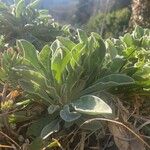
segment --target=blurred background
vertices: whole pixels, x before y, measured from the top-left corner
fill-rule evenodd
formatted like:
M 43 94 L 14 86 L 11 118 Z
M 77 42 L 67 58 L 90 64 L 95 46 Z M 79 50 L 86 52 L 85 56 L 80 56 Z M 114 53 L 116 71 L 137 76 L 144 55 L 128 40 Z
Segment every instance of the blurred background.
M 100 33 L 103 37 L 103 38 L 107 38 L 111 36 L 116 37 L 120 36 L 121 35 L 128 30 L 132 23 L 133 17 L 135 22 L 135 20 L 140 25 L 144 26 L 149 27 L 150 18 L 149 16 L 150 4 L 149 0 L 41 0 L 41 2 L 39 6 L 40 9 L 48 9 L 50 13 L 55 20 L 55 21 L 60 23 L 63 24 L 70 24 L 75 28 L 83 28 L 87 33 L 92 32 L 96 32 Z M 0 0 L 2 1 L 12 5 L 13 1 L 13 0 Z M 143 25 L 147 20 L 148 24 L 149 25 Z M 34 0 L 26 0 L 27 3 Z M 141 20 L 142 24 L 140 24 Z

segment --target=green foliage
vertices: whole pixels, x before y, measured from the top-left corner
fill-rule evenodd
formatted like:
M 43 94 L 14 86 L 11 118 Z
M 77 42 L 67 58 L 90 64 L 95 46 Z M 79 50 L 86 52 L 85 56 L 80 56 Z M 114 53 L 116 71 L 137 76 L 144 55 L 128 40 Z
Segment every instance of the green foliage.
M 10 83 L 15 88 L 17 84 L 23 90 L 24 94 L 28 95 L 33 101 L 46 105 L 47 109 L 47 114 L 51 119 L 47 125 L 42 129 L 41 133 L 41 137 L 45 139 L 52 134 L 60 130 L 60 124 L 66 123 L 77 124 L 78 121 L 86 116 L 87 118 L 92 115 L 93 117 L 99 115 L 105 116 L 106 114 L 110 116 L 112 115 L 112 110 L 108 104 L 106 100 L 97 95 L 101 93 L 105 94 L 105 92 L 113 88 L 117 88 L 120 86 L 130 85 L 135 83 L 133 79 L 123 73 L 116 72 L 114 71 L 110 72 L 110 64 L 111 58 L 108 59 L 109 52 L 107 52 L 106 45 L 102 38 L 96 33 L 91 33 L 89 38 L 83 31 L 78 29 L 77 32 L 77 36 L 78 42 L 75 43 L 67 38 L 59 37 L 52 43 L 50 47 L 46 45 L 40 52 L 36 51 L 35 47 L 31 43 L 24 40 L 17 40 L 17 46 L 19 50 L 18 54 L 12 52 L 6 51 L 2 55 L 2 70 L 8 75 L 4 77 L 6 78 L 1 77 L 1 81 Z M 61 128 L 66 127 L 62 125 Z
M 7 46 L 14 46 L 16 42 L 17 39 L 25 39 L 29 41 L 34 45 L 35 45 L 36 49 L 40 50 L 45 44 L 48 44 L 54 41 L 58 35 L 68 35 L 69 31 L 68 33 L 69 28 L 66 27 L 68 26 L 62 26 L 55 22 L 54 20 L 49 14 L 48 10 L 38 10 L 37 7 L 40 2 L 40 0 L 36 0 L 26 5 L 25 0 L 21 0 L 13 4 L 12 6 L 8 6 L 4 3 L 0 2 L 0 29 L 1 27 L 0 35 L 4 37 L 4 43 L 9 45 Z
M 32 150 L 36 150 L 34 149 L 38 150 L 41 150 L 43 146 L 42 145 L 42 139 L 41 138 L 37 138 L 29 145 L 29 149 Z
M 129 0 L 124 0 L 126 1 L 122 0 L 115 0 L 115 1 L 111 9 L 112 11 L 123 8 L 127 7 L 131 5 L 131 1 Z
M 95 15 L 97 16 L 92 16 L 85 27 L 85 30 L 87 30 L 87 32 L 96 32 L 101 33 L 103 37 L 107 38 L 111 36 L 115 37 L 119 37 L 117 36 L 122 35 L 125 30 L 126 29 L 127 29 L 131 13 L 129 9 L 127 8 L 123 8 L 123 9 L 107 13 L 108 14 L 102 13 Z
M 110 113 L 111 115 L 112 111 L 110 108 L 104 101 L 97 97 L 92 95 L 86 95 L 82 97 L 80 97 L 80 99 L 73 103 L 72 104 L 72 105 L 76 111 L 82 113 L 90 115 L 105 114 L 105 113 L 108 114 Z
M 80 114 L 76 112 L 70 112 L 70 109 L 68 105 L 67 106 L 66 104 L 60 112 L 60 117 L 67 122 L 71 122 L 75 120 L 76 120 L 81 117 L 81 114 Z
M 149 90 L 150 88 L 150 81 L 149 83 L 150 75 L 150 64 L 149 60 L 150 56 L 150 30 L 148 29 L 144 29 L 139 26 L 136 26 L 136 27 L 132 34 L 127 33 L 123 36 L 118 39 L 112 39 L 114 38 L 108 39 L 106 40 L 107 48 L 108 51 L 114 51 L 114 53 L 110 53 L 109 56 L 111 58 L 109 64 L 110 62 L 109 68 L 110 66 L 110 71 L 114 71 L 114 66 L 112 65 L 113 63 L 116 64 L 116 62 L 120 63 L 122 60 L 122 65 L 117 67 L 115 70 L 116 70 L 116 72 L 124 73 L 130 76 L 136 80 L 139 86 L 135 87 L 137 88 L 141 87 L 141 88 Z
M 42 129 L 41 136 L 42 139 L 45 139 L 50 135 L 55 132 L 58 132 L 60 128 L 59 122 L 61 121 L 59 120 L 55 119 L 57 120 L 55 120 L 51 122 Z
M 0 115 L 0 129 L 6 132 L 13 131 L 9 136 L 13 136 L 14 141 L 19 141 L 19 145 L 26 149 L 36 150 L 58 147 L 62 147 L 58 140 L 62 141 L 64 137 L 72 141 L 71 132 L 78 127 L 85 130 L 91 131 L 100 130 L 104 130 L 105 123 L 96 121 L 80 126 L 86 121 L 90 119 L 99 117 L 116 118 L 116 101 L 115 97 L 119 96 L 124 100 L 128 99 L 127 103 L 130 103 L 133 96 L 141 93 L 149 96 L 150 86 L 150 29 L 144 29 L 139 26 L 136 27 L 132 34 L 128 33 L 116 39 L 110 38 L 103 40 L 99 34 L 93 32 L 88 35 L 82 30 L 78 29 L 70 34 L 69 26 L 61 26 L 53 21 L 47 10 L 37 10 L 40 0 L 31 0 L 29 4 L 25 4 L 25 0 L 15 0 L 14 5 L 8 6 L 4 3 L 0 2 L 0 48 L 14 46 L 0 54 L 0 84 L 5 85 L 7 90 L 0 93 L 0 111 L 3 115 Z M 108 37 L 112 35 L 118 37 L 124 30 L 130 17 L 130 10 L 124 9 L 109 13 L 106 16 L 103 14 L 91 17 L 87 27 L 88 32 L 93 31 L 101 32 L 101 28 L 103 28 L 103 36 Z M 79 8 L 77 15 L 81 24 L 86 22 L 84 15 L 88 18 L 93 1 L 90 0 L 87 4 Z M 91 4 L 90 9 L 86 8 L 88 4 Z M 52 135 L 55 139 L 49 140 Z M 144 128 L 146 133 L 148 133 L 148 129 Z M 150 104 L 147 101 L 144 105 Z M 86 1 L 81 0 L 80 3 Z M 141 108 L 139 105 L 137 110 Z M 30 140 L 30 144 L 26 139 Z M 114 96 L 111 94 L 117 94 Z

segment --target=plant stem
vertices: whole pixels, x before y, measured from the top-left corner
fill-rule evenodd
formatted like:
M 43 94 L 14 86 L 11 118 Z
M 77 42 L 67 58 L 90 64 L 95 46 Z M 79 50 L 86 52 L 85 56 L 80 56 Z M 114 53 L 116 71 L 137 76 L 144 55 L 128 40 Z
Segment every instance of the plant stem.
M 81 139 L 80 146 L 79 150 L 84 150 L 85 141 L 86 137 L 86 132 L 82 132 L 81 135 Z

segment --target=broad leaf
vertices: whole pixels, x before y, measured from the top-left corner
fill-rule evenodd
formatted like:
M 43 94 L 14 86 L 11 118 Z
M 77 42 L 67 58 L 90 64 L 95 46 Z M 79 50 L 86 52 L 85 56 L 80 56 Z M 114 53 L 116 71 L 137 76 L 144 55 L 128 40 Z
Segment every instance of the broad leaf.
M 80 118 L 81 116 L 82 115 L 76 112 L 70 112 L 70 109 L 68 105 L 65 105 L 61 111 L 60 110 L 60 114 L 61 118 L 67 122 L 71 122 L 76 120 Z
M 95 33 L 92 33 L 91 35 L 91 39 L 89 41 L 89 48 L 91 51 L 90 55 L 89 53 L 88 61 L 88 65 L 90 68 L 89 67 L 89 72 L 97 70 L 101 65 L 101 64 L 103 61 L 105 57 L 106 51 L 105 43 L 103 41 L 99 35 Z
M 38 68 L 39 66 L 39 61 L 37 56 L 37 52 L 34 46 L 35 45 L 33 45 L 29 42 L 25 40 L 19 40 L 17 41 L 17 45 L 23 52 L 24 58 L 30 62 L 35 68 Z
M 78 36 L 79 38 L 79 42 L 82 43 L 82 42 L 86 43 L 88 40 L 88 38 L 86 34 L 83 30 L 79 29 L 77 29 Z
M 34 0 L 31 4 L 30 2 L 28 6 L 27 4 L 27 8 L 29 8 L 36 9 L 39 5 L 41 1 L 42 0 Z
M 106 104 L 103 100 L 98 97 L 91 95 L 84 95 L 86 96 L 82 96 L 79 100 L 76 100 L 76 101 L 72 103 L 72 105 L 77 112 L 90 115 L 108 114 L 111 114 L 112 112 L 112 111 L 108 104 Z
M 126 75 L 120 74 L 112 74 L 110 75 L 109 75 L 100 79 L 94 84 L 86 89 L 82 91 L 82 95 L 86 94 L 90 94 L 91 93 L 100 91 L 109 89 L 110 88 L 117 86 L 124 85 L 133 84 L 135 83 L 133 79 L 130 77 Z
M 102 78 L 98 81 L 96 82 L 103 82 L 104 83 L 112 81 L 121 84 L 119 85 L 129 84 L 133 84 L 134 83 L 134 79 L 126 75 L 122 74 L 112 74 L 110 75 L 109 75 L 105 77 Z
M 51 68 L 55 73 L 55 78 L 59 84 L 61 81 L 62 74 L 66 67 L 69 62 L 71 55 L 70 51 L 67 51 L 69 50 L 63 47 L 59 47 L 55 52 L 52 57 L 51 64 Z
M 69 50 L 71 50 L 77 45 L 74 43 L 70 40 L 66 38 L 61 37 L 57 37 L 57 38 L 63 45 L 64 46 Z
M 118 57 L 117 57 L 113 59 L 112 60 L 110 63 L 110 68 L 111 72 L 116 73 L 120 72 L 120 69 L 126 64 L 126 60 L 122 58 Z
M 51 45 L 50 47 L 52 52 L 52 55 L 54 55 L 54 54 L 59 47 L 60 47 L 60 43 L 58 39 L 56 39 Z
M 133 33 L 134 37 L 138 39 L 140 39 L 144 34 L 144 29 L 141 27 L 137 25 L 135 28 L 135 29 Z
M 50 114 L 53 114 L 55 112 L 59 109 L 59 106 L 57 105 L 50 105 L 47 110 L 48 110 L 49 115 Z
M 80 64 L 80 59 L 83 54 L 85 51 L 85 49 L 86 45 L 82 43 L 77 44 L 74 48 L 73 46 L 73 49 L 71 51 L 71 56 L 70 60 L 71 58 L 70 63 L 72 68 L 74 69 L 75 65 L 79 66 Z
M 29 70 L 28 68 L 26 69 L 27 68 L 22 68 L 25 66 L 20 67 L 22 66 L 14 68 L 11 68 L 18 73 L 21 77 L 23 79 L 27 80 L 31 80 L 35 82 L 41 86 L 42 87 L 44 88 L 42 89 L 46 89 L 46 79 L 42 74 L 38 72 L 33 70 Z
M 134 43 L 133 39 L 131 35 L 132 34 L 127 33 L 127 35 L 126 33 L 122 39 L 124 43 L 125 41 L 126 46 L 129 47 L 133 45 Z
M 46 89 L 43 89 L 40 85 L 35 82 L 31 80 L 19 80 L 19 84 L 23 90 L 31 94 L 33 94 L 37 95 L 44 100 L 52 104 L 55 102 L 49 97 L 49 96 L 45 90 Z
M 114 43 L 109 39 L 108 39 L 104 42 L 106 42 L 107 51 L 109 52 L 106 52 L 110 55 L 111 59 L 113 59 L 117 56 L 118 52 L 116 48 Z
M 16 8 L 15 13 L 16 11 L 16 17 L 18 18 L 22 17 L 20 16 L 24 14 L 21 13 L 23 13 L 25 6 L 25 1 L 24 0 L 20 0 L 17 5 Z
M 42 139 L 46 139 L 48 137 L 52 134 L 59 131 L 60 125 L 59 126 L 60 120 L 57 119 L 51 122 L 43 128 L 43 129 L 41 133 L 41 137 Z
M 53 99 L 55 100 L 53 102 L 60 99 L 59 95 L 57 93 L 55 88 L 51 86 L 50 87 L 47 83 L 47 79 L 39 72 L 32 70 L 30 70 L 26 68 L 25 69 L 23 65 L 22 67 L 20 66 L 12 69 L 16 72 L 14 73 L 18 73 L 16 74 L 20 75 L 20 79 L 26 81 L 24 80 L 28 81 L 32 81 L 28 84 L 35 85 L 34 87 L 39 87 L 35 90 L 34 90 L 34 93 L 37 93 L 39 95 L 40 94 L 43 98 L 42 94 L 43 95 L 40 91 L 39 94 L 38 93 L 36 90 L 39 89 L 39 90 L 41 89 L 46 95 L 44 96 L 48 95 Z M 33 91 L 30 91 L 29 89 L 29 93 L 32 93 Z M 47 97 L 47 101 L 49 99 L 51 99 Z M 23 89 L 26 90 L 27 92 L 27 89 Z M 29 87 L 31 87 L 30 85 Z
M 51 50 L 49 46 L 47 45 L 45 45 L 41 51 L 38 56 L 38 58 L 41 62 L 43 65 L 43 66 L 46 70 L 46 71 L 50 73 L 50 69 L 52 69 L 50 67 L 51 63 L 50 62 L 51 54 Z

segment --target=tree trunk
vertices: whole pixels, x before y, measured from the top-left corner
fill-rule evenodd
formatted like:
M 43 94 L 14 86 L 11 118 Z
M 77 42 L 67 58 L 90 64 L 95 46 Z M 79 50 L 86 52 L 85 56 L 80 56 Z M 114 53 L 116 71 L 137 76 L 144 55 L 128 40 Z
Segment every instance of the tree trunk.
M 140 25 L 140 26 L 149 28 L 150 26 L 150 0 L 132 0 L 132 6 L 131 4 L 132 10 L 132 14 L 130 22 L 130 27 L 134 27 L 136 25 Z

